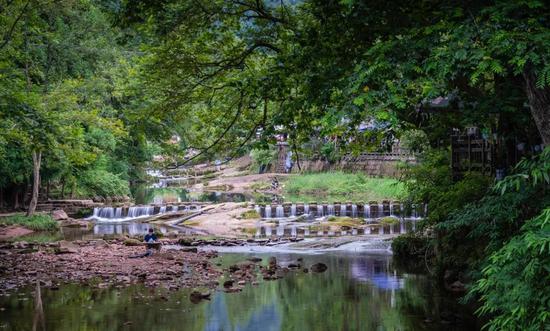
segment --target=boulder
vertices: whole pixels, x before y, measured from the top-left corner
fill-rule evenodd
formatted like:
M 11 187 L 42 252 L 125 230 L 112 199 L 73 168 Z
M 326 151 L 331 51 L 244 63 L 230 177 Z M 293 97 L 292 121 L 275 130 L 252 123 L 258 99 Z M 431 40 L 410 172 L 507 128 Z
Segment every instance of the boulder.
M 315 263 L 317 264 L 313 264 L 310 268 L 311 271 L 316 273 L 320 273 L 325 272 L 328 268 L 326 264 L 322 263 Z
M 140 240 L 129 238 L 128 238 L 124 240 L 124 245 L 129 246 L 141 246 L 143 244 Z
M 59 246 L 54 249 L 56 255 L 57 254 L 71 254 L 78 253 L 79 249 L 78 250 L 78 246 L 73 243 L 68 241 L 62 240 L 63 241 L 59 241 Z
M 209 300 L 211 295 L 212 294 L 208 292 L 202 293 L 198 291 L 192 291 L 190 295 L 190 301 L 195 304 L 200 302 L 202 300 Z
M 59 210 L 54 210 L 52 213 L 52 218 L 57 221 L 66 220 L 69 218 L 65 211 L 61 209 L 57 209 Z
M 247 260 L 254 263 L 258 263 L 262 261 L 262 259 L 258 257 L 250 257 L 252 258 L 248 258 Z

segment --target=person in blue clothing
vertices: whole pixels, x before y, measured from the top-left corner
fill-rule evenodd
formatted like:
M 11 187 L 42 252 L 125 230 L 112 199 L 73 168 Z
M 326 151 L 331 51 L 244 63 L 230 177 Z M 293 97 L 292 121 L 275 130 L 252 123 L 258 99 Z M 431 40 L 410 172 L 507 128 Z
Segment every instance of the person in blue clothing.
M 144 236 L 144 240 L 147 244 L 147 256 L 151 255 L 153 251 L 152 250 L 154 247 L 153 242 L 154 244 L 157 240 L 157 236 L 154 233 L 154 232 L 153 228 L 149 228 L 148 232 L 149 233 Z
M 154 233 L 154 232 L 153 228 L 149 228 L 148 232 L 144 237 L 144 242 L 148 244 L 147 245 L 146 252 L 142 254 L 131 256 L 129 257 L 132 258 L 140 258 L 150 256 L 153 254 L 153 250 L 155 247 L 154 243 L 157 241 L 157 237 Z

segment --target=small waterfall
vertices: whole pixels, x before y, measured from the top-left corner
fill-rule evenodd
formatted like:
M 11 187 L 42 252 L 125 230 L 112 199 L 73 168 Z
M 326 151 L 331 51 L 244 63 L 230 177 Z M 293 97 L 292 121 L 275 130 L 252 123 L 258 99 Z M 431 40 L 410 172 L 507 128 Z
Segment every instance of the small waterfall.
M 284 234 L 284 225 L 279 225 L 276 230 L 276 234 L 278 237 L 282 237 Z
M 400 204 L 400 214 L 401 218 L 404 218 L 405 216 L 404 204 Z
M 93 216 L 97 218 L 113 218 L 114 213 L 114 209 L 111 207 L 101 207 L 97 208 L 94 208 Z
M 159 211 L 160 214 L 166 213 L 166 206 L 164 205 L 162 206 L 160 206 Z
M 324 215 L 324 205 L 320 204 L 322 205 L 317 205 L 317 216 L 319 217 L 323 217 Z
M 261 226 L 259 227 L 257 227 L 255 236 L 257 237 L 261 237 Z
M 261 218 L 261 207 L 259 205 L 255 205 L 254 209 Z
M 424 205 L 424 217 L 427 217 L 428 213 L 428 205 L 426 202 Z
M 115 210 L 114 217 L 118 219 L 122 218 L 122 207 L 117 207 Z
M 172 210 L 170 211 L 174 212 L 178 211 L 179 207 L 177 205 L 173 205 L 175 206 L 172 206 Z
M 390 234 L 393 234 L 394 232 L 394 225 L 392 224 L 390 224 Z
M 341 204 L 340 207 L 340 216 L 347 216 L 347 205 L 345 204 Z
M 271 226 L 266 226 L 265 228 L 265 232 L 267 237 L 271 237 L 272 235 L 272 230 Z
M 412 218 L 417 219 L 418 217 L 417 205 L 412 205 Z
M 356 218 L 357 216 L 357 206 L 356 204 L 352 204 L 351 207 L 352 218 Z
M 272 216 L 271 217 L 272 212 L 272 208 L 271 205 L 266 205 L 265 208 L 265 218 L 271 218 Z
M 385 216 L 384 213 L 384 211 L 383 204 L 378 204 L 378 213 L 377 217 L 381 217 Z
M 334 206 L 333 204 L 329 204 L 328 206 L 327 204 L 327 215 L 332 216 L 336 215 L 335 214 Z
M 317 234 L 319 236 L 323 236 L 324 235 L 324 231 L 323 230 L 319 230 Z
M 400 223 L 400 232 L 401 234 L 405 234 L 406 233 L 406 229 L 404 221 L 402 220 Z
M 304 204 L 304 214 L 308 215 L 309 213 L 309 204 Z
M 354 228 L 354 230 L 353 228 L 351 234 L 355 236 L 355 235 L 359 234 L 358 233 L 357 229 Z
M 379 234 L 383 235 L 384 233 L 384 226 L 383 225 L 379 227 Z
M 154 207 L 150 206 L 133 206 L 128 208 L 128 217 L 133 218 L 145 216 L 149 216 L 153 215 L 154 209 Z
M 412 220 L 412 231 L 415 232 L 416 230 L 416 220 Z
M 364 230 L 364 234 L 366 235 L 367 234 L 371 234 L 371 228 L 370 227 L 366 227 Z
M 296 237 L 297 235 L 297 231 L 296 226 L 292 226 L 291 229 L 291 237 Z
M 368 219 L 369 218 L 371 218 L 370 211 L 370 206 L 369 204 L 365 204 L 364 207 L 364 217 Z
M 284 207 L 282 205 L 278 205 L 276 208 L 276 217 L 279 218 L 284 218 L 285 214 L 284 216 Z
M 309 228 L 305 228 L 304 231 L 304 236 L 306 237 L 310 235 L 310 231 Z
M 394 205 L 390 203 L 389 208 L 390 212 L 390 216 L 394 216 Z
M 296 216 L 296 204 L 292 204 L 290 210 L 290 216 L 292 217 Z

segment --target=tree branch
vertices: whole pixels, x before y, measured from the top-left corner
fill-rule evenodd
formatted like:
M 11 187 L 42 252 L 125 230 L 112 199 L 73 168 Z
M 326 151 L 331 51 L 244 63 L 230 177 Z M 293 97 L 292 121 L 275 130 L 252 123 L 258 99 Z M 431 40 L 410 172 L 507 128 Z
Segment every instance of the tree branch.
M 9 29 L 4 36 L 4 40 L 3 41 L 1 45 L 0 43 L 0 50 L 6 46 L 11 39 L 16 26 L 20 19 L 21 19 L 27 8 L 30 3 L 30 1 L 31 0 L 27 1 L 25 5 Z

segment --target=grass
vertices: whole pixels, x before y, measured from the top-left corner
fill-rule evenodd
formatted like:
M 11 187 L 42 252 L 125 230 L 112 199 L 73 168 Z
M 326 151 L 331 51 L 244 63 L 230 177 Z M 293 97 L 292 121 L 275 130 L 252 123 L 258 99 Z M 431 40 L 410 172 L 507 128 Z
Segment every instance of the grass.
M 350 227 L 350 228 L 358 226 L 364 224 L 364 221 L 359 219 L 354 219 L 350 217 L 340 217 L 332 216 L 327 219 L 330 225 Z
M 241 214 L 240 217 L 242 219 L 257 219 L 262 218 L 256 210 L 250 210 Z
M 58 223 L 48 215 L 44 214 L 36 214 L 30 217 L 22 215 L 17 215 L 1 218 L 0 219 L 0 225 L 19 225 L 34 231 L 54 231 L 58 229 Z
M 299 202 L 318 201 L 322 200 L 331 202 L 338 201 L 342 202 L 347 201 L 361 202 L 370 201 L 379 201 L 387 199 L 397 199 L 404 194 L 404 185 L 396 179 L 388 178 L 371 178 L 359 173 L 328 172 L 326 173 L 316 173 L 296 175 L 291 176 L 284 182 L 283 193 L 286 201 L 293 202 Z

